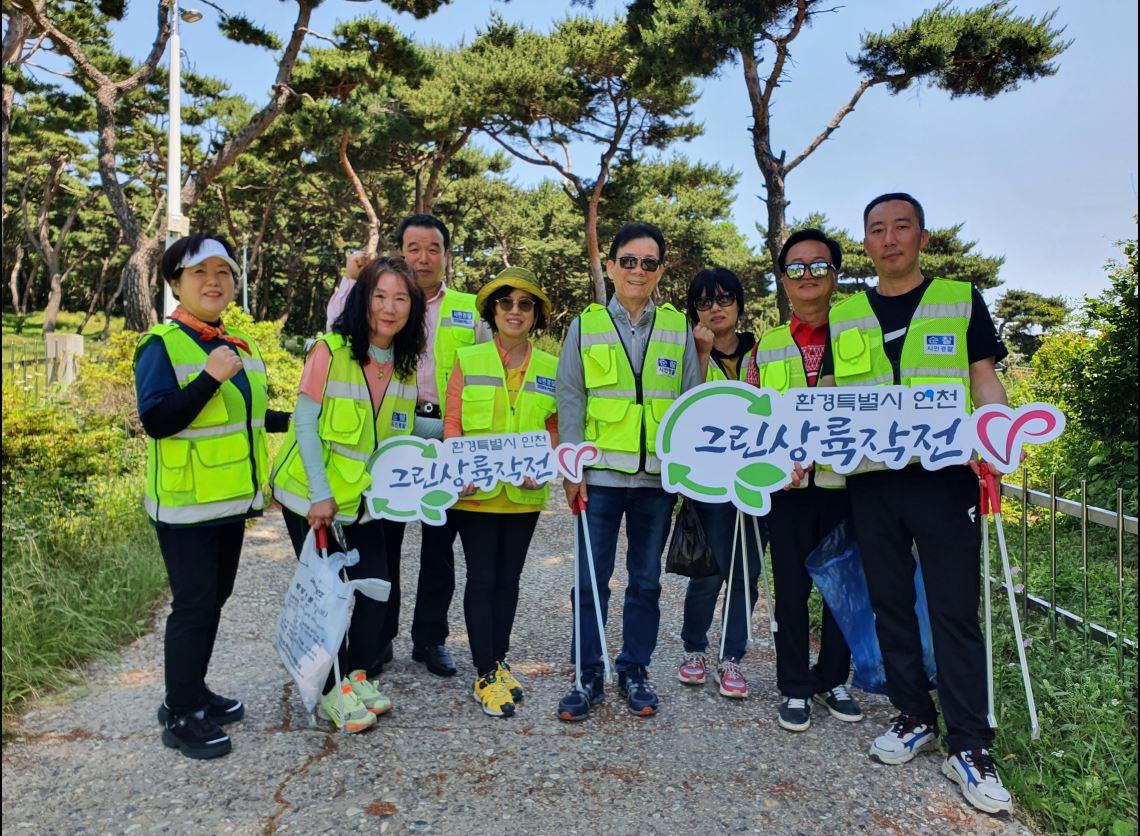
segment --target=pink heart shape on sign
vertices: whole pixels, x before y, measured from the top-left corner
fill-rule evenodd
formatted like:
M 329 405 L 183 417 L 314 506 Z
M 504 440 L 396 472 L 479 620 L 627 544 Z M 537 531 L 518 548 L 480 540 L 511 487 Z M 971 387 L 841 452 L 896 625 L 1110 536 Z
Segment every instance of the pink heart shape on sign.
M 998 404 L 988 405 L 979 409 L 975 414 L 977 439 L 984 457 L 1004 472 L 1010 472 L 1018 467 L 1022 445 L 1030 439 L 1040 443 L 1052 440 L 1063 431 L 1065 423 L 1064 414 L 1049 404 L 1032 403 L 1013 410 Z M 1035 429 L 1031 426 L 1035 421 L 1040 423 Z
M 581 482 L 584 467 L 598 460 L 600 454 L 597 447 L 593 443 L 585 442 L 579 444 L 560 444 L 556 451 L 556 458 L 563 476 L 573 482 Z

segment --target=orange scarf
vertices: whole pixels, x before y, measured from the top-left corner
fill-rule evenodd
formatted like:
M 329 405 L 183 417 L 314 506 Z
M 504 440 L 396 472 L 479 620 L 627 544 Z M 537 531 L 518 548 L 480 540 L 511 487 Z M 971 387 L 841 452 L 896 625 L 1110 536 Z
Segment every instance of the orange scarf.
M 170 315 L 171 319 L 184 324 L 193 330 L 205 341 L 219 339 L 228 342 L 241 349 L 247 354 L 253 354 L 247 342 L 240 338 L 226 334 L 224 323 L 219 320 L 219 326 L 210 325 L 197 318 L 180 305 Z

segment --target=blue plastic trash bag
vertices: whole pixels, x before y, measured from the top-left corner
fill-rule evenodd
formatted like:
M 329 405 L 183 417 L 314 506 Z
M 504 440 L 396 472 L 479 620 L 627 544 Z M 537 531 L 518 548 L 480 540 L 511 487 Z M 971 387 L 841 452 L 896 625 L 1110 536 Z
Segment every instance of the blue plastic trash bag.
M 885 693 L 885 676 L 881 653 L 875 629 L 875 623 L 858 545 L 848 523 L 843 522 L 824 538 L 806 560 L 806 567 L 842 632 L 851 651 L 854 670 L 852 684 L 861 690 L 871 693 Z M 916 564 L 915 578 L 916 590 L 916 607 L 926 672 L 933 685 L 935 670 L 927 604 L 920 568 Z

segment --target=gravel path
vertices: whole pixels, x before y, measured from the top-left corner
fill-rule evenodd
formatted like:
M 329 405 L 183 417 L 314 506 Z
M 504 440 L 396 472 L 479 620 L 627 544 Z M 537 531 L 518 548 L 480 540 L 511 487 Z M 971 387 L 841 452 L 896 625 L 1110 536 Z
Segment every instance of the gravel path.
M 662 631 L 653 671 L 662 706 L 658 717 L 646 720 L 629 716 L 612 686 L 605 702 L 584 724 L 558 722 L 553 708 L 569 682 L 571 525 L 566 512 L 543 513 L 525 571 L 511 659 L 527 690 L 526 703 L 512 720 L 484 717 L 470 696 L 470 664 L 462 618 L 463 562 L 457 559 L 457 594 L 451 610 L 451 645 L 462 675 L 442 681 L 409 659 L 410 607 L 405 608 L 395 661 L 381 679 L 396 708 L 365 735 L 338 736 L 310 723 L 270 644 L 274 621 L 294 564 L 282 521 L 273 513 L 249 531 L 235 595 L 225 609 L 210 681 L 222 693 L 237 695 L 247 704 L 247 719 L 230 727 L 234 752 L 217 762 L 195 762 L 161 746 L 154 711 L 162 696 L 162 626 L 86 672 L 83 683 L 26 714 L 20 736 L 3 751 L 3 831 L 51 833 L 313 833 L 356 830 L 369 832 L 642 833 L 712 832 L 828 833 L 850 828 L 873 832 L 922 833 L 969 832 L 1026 833 L 1020 824 L 972 813 L 939 770 L 939 757 L 927 753 L 903 768 L 873 764 L 865 755 L 867 744 L 892 714 L 883 698 L 865 697 L 866 723 L 842 724 L 817 711 L 812 729 L 796 736 L 777 727 L 774 658 L 770 640 L 759 639 L 747 658 L 753 698 L 737 703 L 718 697 L 714 685 L 687 689 L 675 680 L 684 578 L 664 576 Z M 409 527 L 405 548 L 405 579 L 417 578 L 419 528 Z M 625 578 L 615 573 L 615 604 Z

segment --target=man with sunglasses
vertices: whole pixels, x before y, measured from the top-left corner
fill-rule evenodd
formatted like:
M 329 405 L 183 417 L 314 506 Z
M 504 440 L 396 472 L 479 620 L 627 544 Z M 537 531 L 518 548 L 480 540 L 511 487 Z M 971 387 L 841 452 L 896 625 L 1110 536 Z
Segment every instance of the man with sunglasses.
M 789 490 L 774 495 L 767 520 L 775 590 L 777 685 L 781 695 L 777 723 L 787 731 L 800 732 L 810 728 L 813 698 L 826 708 L 832 717 L 843 722 L 859 722 L 863 717 L 859 705 L 847 690 L 851 655 L 844 637 L 825 602 L 823 608 L 820 647 L 815 666 L 810 666 L 810 630 L 808 604 L 812 581 L 804 562 L 826 535 L 848 516 L 849 508 L 842 478 L 824 468 L 815 468 Z M 820 230 L 808 228 L 791 234 L 780 251 L 776 267 L 793 311 L 789 323 L 766 331 L 750 359 L 758 385 L 779 390 L 816 386 L 828 335 L 828 314 L 842 260 L 840 244 Z
M 657 427 L 666 409 L 682 392 L 703 382 L 702 360 L 684 315 L 668 304 L 657 306 L 651 297 L 664 273 L 665 241 L 659 228 L 638 221 L 621 227 L 612 243 L 605 269 L 614 284 L 614 295 L 607 306 L 592 303 L 569 327 L 558 365 L 557 386 L 559 437 L 566 443 L 593 442 L 601 453 L 598 460 L 586 470 L 582 483 L 564 482 L 569 507 L 586 516 L 603 619 L 608 609 L 609 584 L 615 565 L 618 535 L 623 516 L 626 522 L 628 579 L 622 617 L 623 648 L 616 661 L 619 688 L 631 713 L 642 717 L 654 716 L 659 705 L 647 673 L 658 635 L 661 562 L 676 498 L 661 487 L 660 462 L 655 454 Z M 583 544 L 576 581 L 581 654 L 582 690 L 573 687 L 560 702 L 556 713 L 564 721 L 586 720 L 591 706 L 603 699 L 603 648 L 599 637 L 589 567 Z M 701 346 L 705 364 L 713 343 L 709 333 Z
M 948 756 L 941 771 L 958 784 L 969 804 L 988 813 L 1010 813 L 1013 799 L 1002 784 L 990 747 L 994 734 L 988 723 L 985 648 L 978 620 L 980 531 L 978 476 L 986 465 L 971 461 L 971 465 L 927 471 L 917 462 L 896 471 L 864 463 L 847 481 L 856 536 L 859 543 L 885 669 L 888 697 L 899 712 L 888 729 L 871 744 L 869 755 L 884 764 L 903 764 L 926 748 L 937 748 L 937 713 L 924 667 L 916 614 L 913 545 L 921 565 L 931 622 L 940 706 L 946 723 Z M 967 407 L 1008 402 L 994 365 L 1007 355 L 980 292 L 971 283 L 924 277 L 919 258 L 929 239 L 922 207 L 910 194 L 890 193 L 874 198 L 864 210 L 864 249 L 875 265 L 878 287 L 846 299 L 831 310 L 829 341 L 821 369 L 821 385 L 918 385 L 957 382 L 966 387 Z

